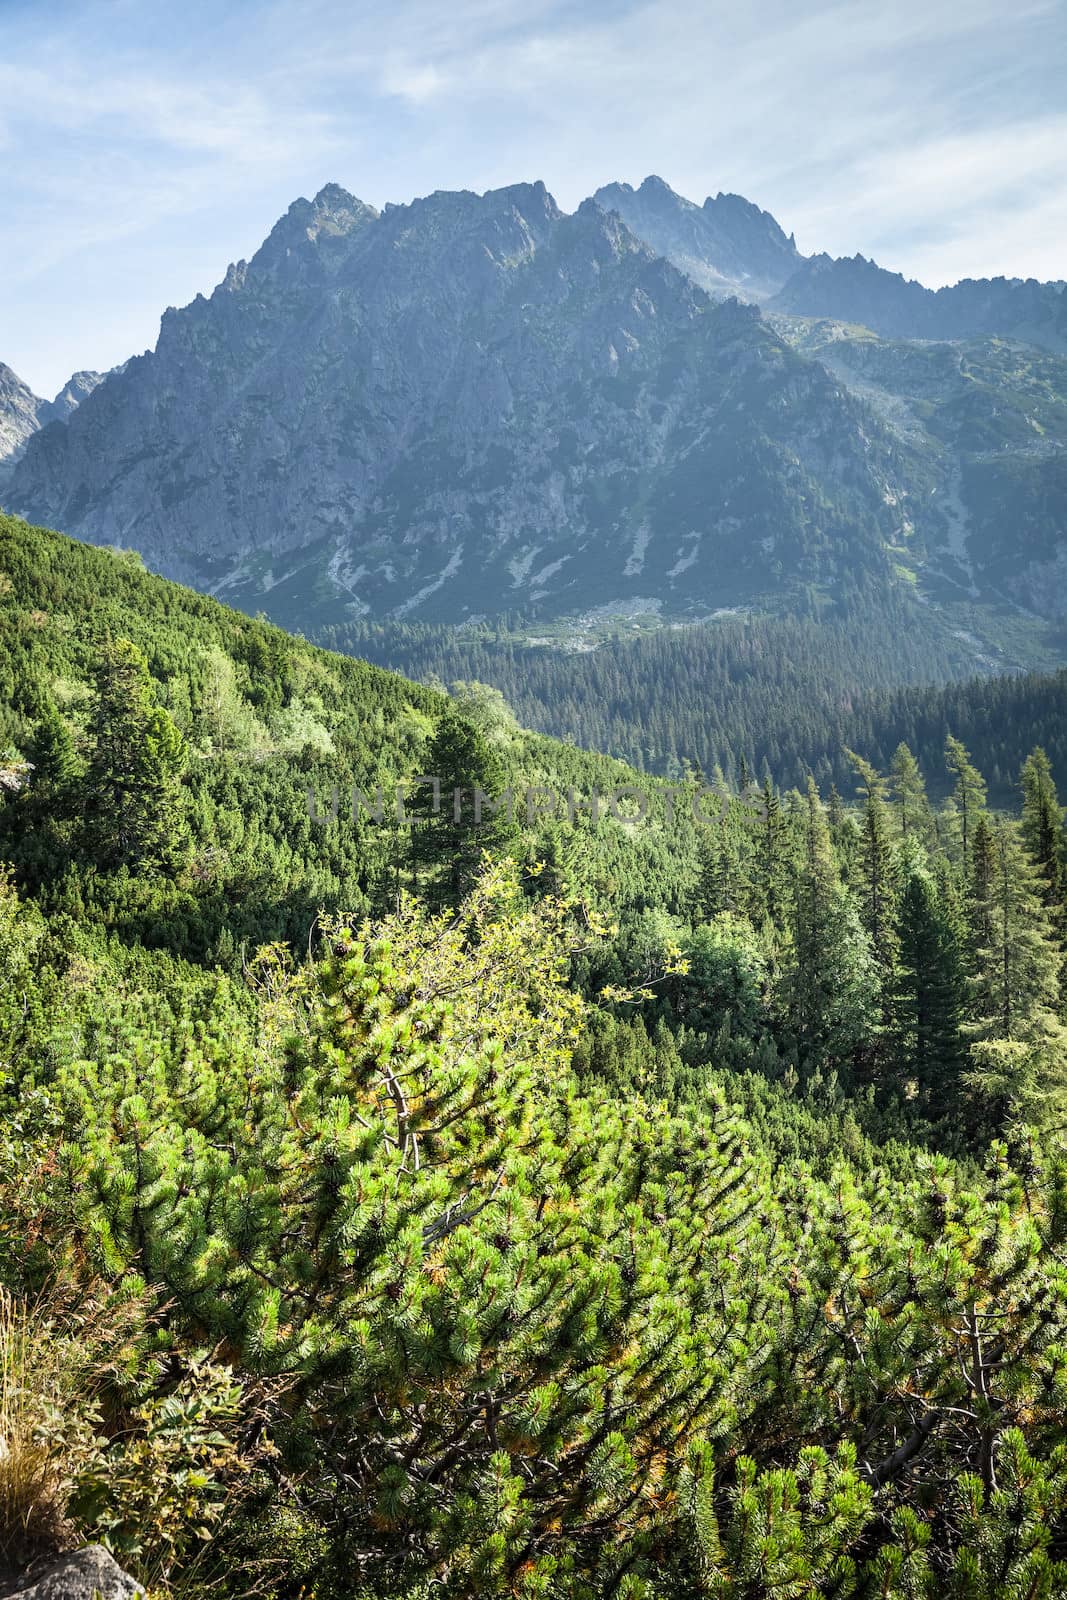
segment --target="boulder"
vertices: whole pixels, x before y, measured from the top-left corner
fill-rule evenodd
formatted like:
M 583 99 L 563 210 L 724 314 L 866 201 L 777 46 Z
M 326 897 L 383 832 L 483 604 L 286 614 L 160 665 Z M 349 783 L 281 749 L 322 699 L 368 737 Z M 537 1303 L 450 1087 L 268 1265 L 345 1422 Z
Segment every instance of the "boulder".
M 37 1575 L 26 1574 L 23 1585 L 7 1592 L 12 1600 L 138 1600 L 144 1592 L 140 1585 L 121 1569 L 107 1550 L 101 1545 L 91 1545 L 60 1558 Z

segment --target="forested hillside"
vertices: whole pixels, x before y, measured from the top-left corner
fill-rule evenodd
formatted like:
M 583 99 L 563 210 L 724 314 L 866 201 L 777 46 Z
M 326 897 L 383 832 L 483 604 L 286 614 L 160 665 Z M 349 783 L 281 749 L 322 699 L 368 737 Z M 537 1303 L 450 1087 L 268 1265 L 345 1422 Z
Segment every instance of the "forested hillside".
M 536 629 L 512 618 L 509 630 L 356 623 L 320 631 L 320 641 L 429 682 L 480 681 L 498 687 L 523 723 L 590 748 L 609 752 L 641 770 L 675 777 L 695 761 L 706 774 L 747 772 L 782 784 L 803 786 L 810 772 L 824 785 L 850 790 L 852 770 L 845 750 L 854 747 L 883 768 L 902 740 L 914 750 L 933 793 L 947 794 L 943 757 L 946 735 L 954 732 L 972 747 L 999 803 L 1009 803 L 1020 766 L 1035 743 L 1045 745 L 1060 783 L 1067 783 L 1063 673 L 1010 673 L 1010 658 L 989 656 L 1000 675 L 974 678 L 971 650 L 952 652 L 904 606 L 841 616 L 796 618 L 732 617 L 703 627 L 591 634 L 576 649 L 556 639 L 536 643 Z
M 519 1596 L 549 1600 L 835 1597 L 994 1600 L 1067 1594 L 1067 1210 L 1063 816 L 1046 754 L 1029 752 L 1010 806 L 990 807 L 985 777 L 956 737 L 940 752 L 948 798 L 934 805 L 906 747 L 880 772 L 853 751 L 854 804 L 810 784 L 665 782 L 519 727 L 498 694 L 468 683 L 451 696 L 309 644 L 145 573 L 136 560 L 0 520 L 0 1096 L 0 1555 L 12 1562 L 86 1539 L 104 1541 L 155 1595 L 331 1600 Z M 507 816 L 506 793 L 531 784 L 545 804 Z M 584 803 L 573 823 L 556 799 L 570 788 Z M 405 803 L 371 816 L 377 786 Z

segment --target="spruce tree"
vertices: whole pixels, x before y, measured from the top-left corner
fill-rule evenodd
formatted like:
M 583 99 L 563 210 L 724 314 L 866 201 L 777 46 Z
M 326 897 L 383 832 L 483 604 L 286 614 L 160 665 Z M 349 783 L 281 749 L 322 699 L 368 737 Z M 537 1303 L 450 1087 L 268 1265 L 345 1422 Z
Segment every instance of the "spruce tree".
M 899 1071 L 904 1078 L 914 1077 L 933 1115 L 938 1116 L 951 1112 L 956 1102 L 955 1093 L 966 1064 L 966 1048 L 961 1031 L 966 992 L 957 934 L 928 873 L 920 867 L 911 867 L 901 897 L 898 928 L 899 950 L 893 1005 L 895 1039 Z
M 136 869 L 175 866 L 183 857 L 186 835 L 181 779 L 186 757 L 183 738 L 166 710 L 157 703 L 144 654 L 128 640 L 120 639 L 103 647 L 95 672 L 95 695 L 90 718 L 92 749 L 86 779 L 85 808 L 86 837 L 91 856 L 97 864 L 110 869 L 124 866 Z
M 1038 746 L 1026 760 L 1020 777 L 1023 795 L 1022 822 L 1023 838 L 1030 856 L 1037 866 L 1042 884 L 1042 899 L 1046 908 L 1057 918 L 1061 918 L 1064 898 L 1063 829 L 1063 811 L 1059 801 L 1048 755 Z
M 970 759 L 967 750 L 959 740 L 950 735 L 946 739 L 945 759 L 949 770 L 955 779 L 953 794 L 956 810 L 959 833 L 959 864 L 965 875 L 970 865 L 970 855 L 975 825 L 985 805 L 987 789 L 984 780 Z
M 974 825 L 969 868 L 965 878 L 964 899 L 967 934 L 966 943 L 968 969 L 972 976 L 977 972 L 980 961 L 980 952 L 988 947 L 993 939 L 994 897 L 996 869 L 996 850 L 992 823 L 986 813 L 980 813 Z
M 765 781 L 762 793 L 761 812 L 758 846 L 754 868 L 753 920 L 758 923 L 765 920 L 773 928 L 779 924 L 784 911 L 787 891 L 785 859 L 785 828 L 780 799 L 769 776 Z
M 888 985 L 895 963 L 895 888 L 893 878 L 893 856 L 887 799 L 888 782 L 863 758 L 850 751 L 848 755 L 861 782 L 863 799 L 861 831 L 860 880 L 862 896 L 862 918 L 874 954 L 882 969 L 884 985 Z
M 794 888 L 791 923 L 792 945 L 782 983 L 788 1022 L 806 1059 L 847 1060 L 878 1035 L 878 979 L 867 936 L 835 868 L 824 809 L 813 780 L 809 779 L 804 808 L 804 848 Z
M 53 814 L 67 815 L 71 808 L 83 769 L 68 725 L 52 704 L 38 725 L 28 751 L 28 758 L 33 768 L 32 787 L 37 796 L 45 798 Z
M 425 782 L 416 788 L 405 808 L 413 818 L 412 855 L 417 870 L 423 871 L 428 896 L 435 905 L 456 905 L 477 879 L 483 852 L 500 852 L 515 835 L 514 798 L 509 816 L 506 769 L 503 758 L 481 730 L 449 706 L 442 717 L 426 754 L 426 776 L 437 780 L 437 790 Z
M 1058 1017 L 1060 971 L 1063 959 L 1041 900 L 1042 883 L 1023 846 L 1020 825 L 998 818 L 992 829 L 992 871 L 989 891 L 986 942 L 976 950 L 971 1002 L 974 1067 L 972 1081 L 1000 1112 L 1012 1106 L 1033 1115 L 1046 1110 L 1050 1099 L 1058 1097 L 1067 1085 L 1067 1033 Z

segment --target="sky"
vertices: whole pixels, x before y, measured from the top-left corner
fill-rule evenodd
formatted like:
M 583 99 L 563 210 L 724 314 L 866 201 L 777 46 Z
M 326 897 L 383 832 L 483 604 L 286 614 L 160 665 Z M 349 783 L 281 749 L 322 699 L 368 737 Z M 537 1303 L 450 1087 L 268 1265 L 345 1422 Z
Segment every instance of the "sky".
M 104 369 L 155 344 L 161 311 L 215 287 L 230 261 L 249 257 L 293 199 L 334 180 L 375 206 L 447 188 L 485 189 L 541 177 L 567 210 L 603 183 L 658 175 L 696 201 L 720 190 L 738 192 L 773 212 L 805 252 L 862 253 L 935 287 L 971 275 L 1067 277 L 1067 0 L 842 0 L 828 5 L 795 0 L 585 0 L 180 0 L 0 0 L 0 359 L 48 397 L 78 368 Z

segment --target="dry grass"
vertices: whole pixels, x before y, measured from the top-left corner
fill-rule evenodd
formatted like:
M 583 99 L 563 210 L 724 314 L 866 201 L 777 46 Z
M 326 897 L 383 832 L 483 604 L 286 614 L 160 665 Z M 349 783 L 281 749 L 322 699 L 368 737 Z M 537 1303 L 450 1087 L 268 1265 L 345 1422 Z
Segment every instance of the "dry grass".
M 95 1399 L 102 1376 L 136 1316 L 136 1307 L 109 1308 L 90 1295 L 82 1295 L 74 1305 L 57 1290 L 33 1304 L 21 1301 L 0 1286 L 0 1557 L 16 1563 L 44 1550 L 62 1550 L 74 1537 L 66 1512 L 76 1480 L 98 1448 L 99 1419 Z

